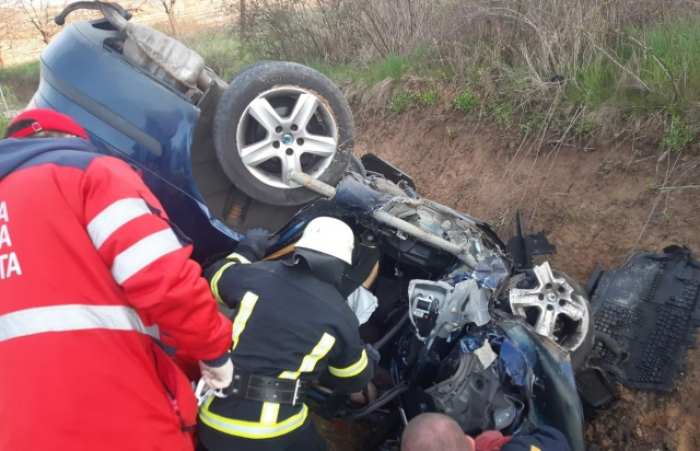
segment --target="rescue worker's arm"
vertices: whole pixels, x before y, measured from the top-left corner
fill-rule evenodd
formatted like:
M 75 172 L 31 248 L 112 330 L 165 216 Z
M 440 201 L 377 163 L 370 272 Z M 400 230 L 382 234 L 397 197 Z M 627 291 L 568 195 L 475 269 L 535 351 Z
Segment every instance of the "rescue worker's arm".
M 219 366 L 228 359 L 226 354 L 231 345 L 231 322 L 220 314 L 198 264 L 190 259 L 193 247 L 185 242 L 186 237 L 171 226 L 161 205 L 135 172 L 124 162 L 111 158 L 97 158 L 85 169 L 80 188 L 83 197 L 85 226 L 93 243 L 129 302 L 137 311 L 147 325 L 156 324 L 194 358 Z
M 248 290 L 241 286 L 240 282 L 246 280 L 247 264 L 261 260 L 264 256 L 266 251 L 272 243 L 269 238 L 269 231 L 262 229 L 254 229 L 249 231 L 236 247 L 235 252 L 206 269 L 204 274 L 210 283 L 210 289 L 216 301 L 235 310 Z
M 333 350 L 335 352 L 329 357 L 328 366 L 328 370 L 337 388 L 347 393 L 352 393 L 359 392 L 366 388 L 373 376 L 373 362 L 369 357 L 364 345 L 361 340 L 357 332 L 351 337 L 347 337 L 344 342 L 337 343 Z

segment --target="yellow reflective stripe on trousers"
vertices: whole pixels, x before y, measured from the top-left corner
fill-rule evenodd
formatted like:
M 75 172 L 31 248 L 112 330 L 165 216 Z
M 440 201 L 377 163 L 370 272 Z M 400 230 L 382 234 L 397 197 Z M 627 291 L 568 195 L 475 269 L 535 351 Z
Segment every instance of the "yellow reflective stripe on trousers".
M 246 326 L 247 321 L 251 315 L 256 303 L 259 297 L 251 292 L 247 292 L 244 296 L 241 302 L 238 313 L 235 318 L 232 331 L 232 339 L 233 341 L 232 350 L 235 350 L 239 340 L 239 338 Z
M 341 378 L 348 378 L 353 377 L 359 374 L 367 367 L 368 363 L 368 358 L 365 350 L 363 350 L 360 359 L 354 364 L 348 367 L 340 369 L 329 366 L 328 368 L 330 373 L 335 376 Z
M 235 262 L 229 262 L 222 266 L 215 274 L 212 278 L 210 284 L 210 288 L 215 299 L 221 304 L 225 305 L 225 304 L 221 297 L 219 293 L 218 284 L 223 274 L 227 268 L 236 264 Z
M 299 368 L 296 372 L 288 371 L 284 372 L 278 377 L 282 379 L 290 379 L 295 380 L 299 377 L 301 372 L 312 372 L 314 369 L 318 361 L 324 357 L 331 349 L 335 343 L 336 338 L 326 332 L 322 337 L 311 353 L 305 356 Z
M 209 410 L 212 402 L 216 398 L 212 395 L 205 403 L 200 410 L 199 415 L 200 420 L 208 426 L 220 432 L 234 436 L 252 439 L 267 439 L 281 436 L 289 433 L 303 425 L 308 415 L 308 409 L 306 405 L 302 405 L 302 411 L 279 423 L 269 424 L 239 420 L 229 419 L 213 413 Z M 265 414 L 265 409 L 263 406 L 263 414 Z

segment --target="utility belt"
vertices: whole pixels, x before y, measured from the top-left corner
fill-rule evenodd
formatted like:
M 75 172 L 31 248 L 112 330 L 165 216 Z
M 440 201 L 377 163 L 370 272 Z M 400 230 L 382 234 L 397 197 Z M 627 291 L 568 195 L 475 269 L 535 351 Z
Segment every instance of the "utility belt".
M 230 396 L 249 400 L 282 404 L 290 404 L 293 406 L 303 403 L 306 396 L 308 382 L 297 379 L 295 380 L 283 379 L 254 375 L 236 367 L 234 370 L 233 380 L 230 386 L 222 390 L 223 396 Z

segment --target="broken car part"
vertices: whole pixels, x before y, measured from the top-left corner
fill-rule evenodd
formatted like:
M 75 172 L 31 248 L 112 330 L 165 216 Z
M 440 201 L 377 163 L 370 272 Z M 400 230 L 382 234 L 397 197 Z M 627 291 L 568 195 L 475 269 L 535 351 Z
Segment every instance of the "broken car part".
M 486 291 L 480 288 L 476 280 L 470 279 L 458 283 L 454 286 L 442 281 L 418 280 L 412 280 L 409 284 L 409 316 L 421 340 L 427 342 L 435 337 L 446 338 L 454 331 L 458 330 L 468 323 L 472 323 L 478 326 L 484 325 L 489 322 L 488 299 Z
M 674 389 L 677 380 L 685 374 L 686 363 L 685 348 L 695 344 L 694 334 L 700 323 L 699 295 L 700 289 L 700 262 L 692 258 L 688 248 L 674 247 L 665 248 L 663 254 L 641 252 L 634 255 L 622 266 L 603 273 L 592 296 L 592 306 L 596 329 L 612 337 L 621 350 L 617 354 L 603 343 L 597 343 L 595 350 L 604 361 L 618 369 L 614 373 L 623 385 L 631 388 L 661 390 Z
M 365 198 L 373 203 L 367 208 L 359 203 L 357 194 L 349 197 L 358 202 L 347 206 L 351 210 L 367 211 L 375 220 L 396 230 L 396 235 L 401 239 L 403 233 L 433 246 L 457 257 L 466 263 L 472 270 L 476 268 L 479 260 L 488 256 L 500 253 L 496 245 L 483 239 L 482 233 L 476 231 L 474 223 L 470 223 L 470 218 L 452 211 L 447 208 L 423 199 L 413 199 L 398 195 L 378 201 L 377 198 L 383 193 L 371 192 L 381 187 L 379 181 L 371 182 L 363 189 L 370 192 Z M 289 180 L 303 186 L 337 202 L 346 198 L 345 196 L 336 197 L 339 191 L 343 189 L 342 181 L 337 189 L 303 173 L 296 172 L 289 175 Z M 391 188 L 384 188 L 392 195 Z M 451 240 L 446 240 L 443 235 Z
M 100 10 L 103 15 L 116 30 L 125 34 L 127 38 L 123 44 L 123 55 L 133 63 L 169 84 L 176 86 L 183 92 L 194 90 L 204 91 L 211 83 L 211 77 L 203 75 L 205 66 L 203 58 L 198 54 L 175 39 L 147 26 L 134 24 L 127 22 L 131 17 L 130 13 L 126 14 L 123 8 L 116 3 L 98 2 L 77 2 L 65 8 L 60 15 L 55 18 L 56 24 L 63 25 L 68 14 L 78 9 L 91 9 Z
M 534 267 L 533 271 L 535 280 L 529 280 L 533 286 L 527 286 L 527 278 L 516 288 L 511 289 L 509 295 L 509 305 L 514 314 L 524 317 L 533 327 L 536 334 L 549 338 L 573 354 L 580 349 L 584 350 L 587 355 L 593 344 L 593 330 L 591 323 L 590 309 L 586 293 L 579 285 L 562 273 L 553 273 L 548 262 Z M 574 362 L 577 368 L 579 362 Z
M 533 257 L 539 255 L 556 254 L 557 250 L 556 246 L 549 242 L 544 231 L 525 236 L 523 235 L 520 212 L 518 211 L 515 216 L 516 235 L 511 238 L 507 243 L 506 248 L 513 261 L 513 266 L 516 271 L 522 271 L 533 268 Z
M 620 394 L 616 380 L 607 370 L 589 362 L 584 369 L 577 371 L 575 375 L 576 384 L 582 404 L 585 417 L 587 421 L 591 421 L 598 413 L 613 408 L 620 399 Z
M 478 350 L 472 353 L 462 355 L 460 359 L 456 370 L 451 377 L 426 390 L 427 394 L 431 395 L 439 410 L 457 421 L 466 433 L 477 433 L 488 430 L 503 430 L 512 425 L 518 415 L 523 409 L 523 403 L 514 398 L 506 396 L 502 390 L 502 386 L 496 371 L 492 366 L 496 360 L 495 354 L 492 360 L 483 361 L 477 356 Z M 483 346 L 491 350 L 489 342 L 487 340 Z M 520 406 L 516 408 L 516 401 Z

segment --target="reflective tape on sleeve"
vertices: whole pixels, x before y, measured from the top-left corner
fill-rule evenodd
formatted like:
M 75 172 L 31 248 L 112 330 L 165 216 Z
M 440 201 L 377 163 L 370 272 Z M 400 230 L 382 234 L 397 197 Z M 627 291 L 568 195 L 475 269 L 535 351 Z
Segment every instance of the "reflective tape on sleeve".
M 336 339 L 331 335 L 325 332 L 318 343 L 311 352 L 304 357 L 298 370 L 293 372 L 291 371 L 286 371 L 280 374 L 279 378 L 296 380 L 302 372 L 313 372 L 318 361 L 326 356 L 326 355 L 331 349 L 335 343 Z
M 134 309 L 122 306 L 65 305 L 57 306 L 34 308 L 14 312 L 0 316 L 0 342 L 12 339 L 45 333 L 103 329 L 106 330 L 133 331 L 159 338 L 158 326 L 145 326 Z
M 92 219 L 88 225 L 87 230 L 90 237 L 96 249 L 99 249 L 109 238 L 113 233 L 132 220 L 144 215 L 152 213 L 144 200 L 139 198 L 127 198 L 118 200 L 110 205 Z
M 329 366 L 328 369 L 331 374 L 337 377 L 342 378 L 348 378 L 353 377 L 361 373 L 368 365 L 368 359 L 367 354 L 365 350 L 363 350 L 360 358 L 357 362 L 350 366 L 345 368 L 336 368 Z
M 182 248 L 181 244 L 172 230 L 169 228 L 164 230 L 150 235 L 137 242 L 122 252 L 115 259 L 111 271 L 112 275 L 117 283 L 121 285 L 131 277 L 161 257 Z

